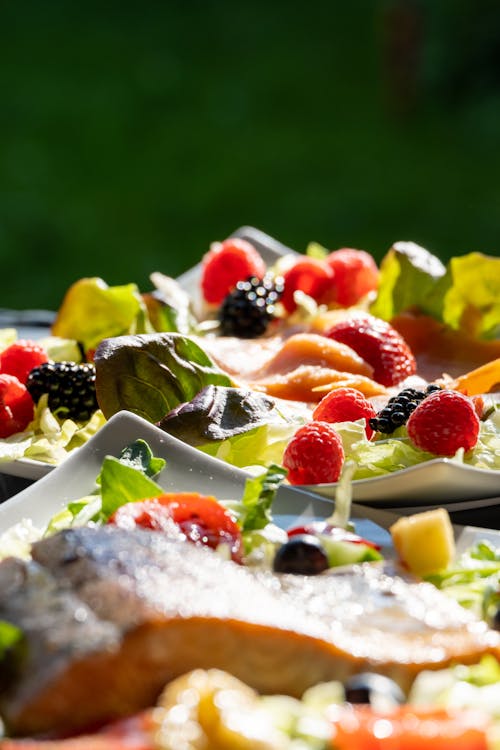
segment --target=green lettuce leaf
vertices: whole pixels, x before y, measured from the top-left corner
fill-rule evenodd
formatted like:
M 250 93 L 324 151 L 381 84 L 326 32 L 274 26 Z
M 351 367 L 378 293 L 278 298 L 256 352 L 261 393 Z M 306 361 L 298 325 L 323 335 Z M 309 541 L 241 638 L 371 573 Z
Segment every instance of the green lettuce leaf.
M 163 489 L 141 471 L 115 457 L 108 456 L 104 459 L 99 479 L 101 490 L 102 505 L 99 519 L 103 521 L 108 519 L 116 509 L 129 502 L 134 502 L 142 499 L 156 497 L 164 493 Z
M 80 341 L 86 351 L 92 350 L 105 338 L 132 333 L 149 332 L 153 330 L 148 318 L 144 303 L 136 284 L 109 287 L 101 278 L 93 278 L 84 278 L 74 283 L 68 290 L 52 327 L 52 335 Z
M 498 338 L 500 334 L 500 258 L 491 257 L 476 252 L 460 257 L 451 258 L 450 264 L 452 283 L 444 299 L 443 320 L 454 329 L 465 329 L 477 338 Z
M 452 258 L 446 268 L 437 257 L 415 243 L 399 242 L 394 244 L 381 262 L 378 294 L 370 309 L 371 314 L 389 321 L 401 312 L 416 310 L 432 317 L 454 329 L 462 331 L 472 337 L 486 339 L 498 338 L 500 334 L 500 259 L 475 252 Z
M 440 260 L 424 248 L 412 242 L 396 242 L 380 263 L 380 276 L 377 296 L 370 309 L 372 314 L 389 321 L 400 312 L 415 308 L 438 319 L 442 319 L 443 303 L 443 296 L 451 283 L 450 274 Z
M 228 386 L 233 385 L 230 377 L 217 367 L 210 358 L 192 339 L 177 333 L 158 333 L 140 336 L 120 336 L 102 341 L 95 353 L 94 361 L 96 368 L 96 390 L 98 403 L 107 419 L 120 410 L 128 410 L 154 423 L 158 422 L 175 407 L 192 399 L 204 387 L 210 384 Z
M 287 472 L 283 467 L 276 465 L 271 465 L 266 472 L 257 477 L 247 479 L 242 500 L 243 512 L 239 520 L 242 528 L 243 532 L 255 530 L 264 528 L 268 523 L 272 522 L 271 509 L 274 498 L 279 487 L 285 478 Z

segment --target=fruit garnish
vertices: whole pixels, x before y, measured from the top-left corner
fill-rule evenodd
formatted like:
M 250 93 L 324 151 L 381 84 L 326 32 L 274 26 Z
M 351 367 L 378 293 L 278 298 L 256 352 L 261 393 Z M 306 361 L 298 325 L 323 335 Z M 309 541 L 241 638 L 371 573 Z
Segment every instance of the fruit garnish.
M 95 382 L 96 377 L 94 364 L 88 363 L 77 364 L 73 362 L 47 362 L 30 371 L 27 382 L 27 388 L 36 404 L 43 394 L 48 394 L 48 407 L 56 413 L 60 409 L 64 416 L 79 421 L 87 421 L 98 408 L 96 397 Z
M 172 534 L 172 523 L 176 527 L 173 532 L 180 532 L 188 541 L 215 549 L 223 544 L 227 545 L 235 562 L 241 562 L 242 552 L 241 531 L 227 510 L 212 496 L 208 496 L 197 493 L 181 492 L 177 493 L 166 493 L 155 498 L 127 503 L 119 507 L 107 521 L 121 528 L 130 529 L 138 527 L 151 529 Z
M 283 464 L 288 471 L 287 477 L 292 485 L 307 484 L 330 483 L 336 482 L 340 476 L 345 456 L 341 438 L 330 423 L 325 422 L 313 421 L 300 428 L 294 435 L 288 444 L 283 457 Z
M 322 302 L 330 293 L 334 279 L 334 273 L 325 261 L 310 257 L 303 257 L 295 261 L 292 266 L 285 270 L 283 274 L 284 284 L 284 289 L 281 301 L 285 309 L 289 313 L 295 312 L 297 305 L 294 297 L 295 291 L 300 291 L 312 298 L 317 302 Z
M 412 443 L 422 450 L 441 456 L 453 456 L 461 448 L 468 452 L 476 445 L 479 433 L 480 423 L 473 402 L 467 397 L 455 391 L 441 389 L 431 394 L 420 403 L 410 416 L 407 425 L 408 434 Z
M 397 395 L 390 398 L 387 404 L 373 417 L 369 421 L 370 426 L 376 431 L 385 434 L 391 434 L 398 428 L 407 423 L 409 417 L 425 397 L 436 390 L 440 390 L 440 387 L 436 385 L 429 385 L 424 391 L 413 388 L 407 388 L 400 391 Z
M 454 533 L 448 512 L 443 508 L 437 508 L 425 512 L 399 518 L 390 528 L 394 547 L 402 563 L 413 573 L 421 577 L 433 572 L 445 569 L 453 560 L 455 553 Z
M 34 341 L 30 340 L 19 339 L 0 353 L 0 372 L 6 374 L 12 375 L 18 378 L 21 383 L 26 384 L 29 372 L 34 368 L 48 361 L 48 356 L 46 351 L 43 346 Z
M 224 298 L 218 313 L 221 326 L 221 334 L 227 336 L 237 336 L 241 338 L 255 338 L 265 333 L 275 316 L 276 306 L 283 292 L 283 278 L 266 275 L 262 278 L 252 276 L 245 280 L 237 282 L 236 287 Z
M 213 243 L 209 251 L 203 256 L 202 264 L 201 288 L 204 300 L 211 304 L 219 305 L 230 291 L 235 287 L 238 281 L 244 280 L 251 276 L 263 277 L 266 272 L 266 264 L 257 249 L 248 241 L 238 238 L 230 238 L 221 243 Z
M 0 438 L 5 438 L 18 432 L 24 431 L 33 418 L 34 410 L 33 399 L 24 384 L 20 382 L 18 378 L 13 375 L 7 374 L 0 374 Z
M 370 292 L 377 290 L 379 274 L 378 268 L 372 256 L 367 251 L 350 248 L 342 248 L 331 252 L 325 259 L 326 262 L 334 272 L 334 280 L 332 301 L 346 307 L 354 305 Z
M 369 315 L 359 315 L 337 323 L 324 334 L 328 337 L 347 345 L 373 367 L 373 378 L 385 386 L 395 386 L 409 376 L 416 373 L 416 362 L 413 353 L 403 338 L 389 323 Z
M 371 438 L 374 431 L 370 425 L 370 421 L 376 414 L 374 407 L 365 397 L 361 392 L 353 388 L 345 387 L 336 389 L 325 395 L 314 410 L 312 415 L 312 419 L 332 423 L 348 421 L 356 421 L 360 419 L 365 419 L 366 426 L 365 428 L 367 439 Z

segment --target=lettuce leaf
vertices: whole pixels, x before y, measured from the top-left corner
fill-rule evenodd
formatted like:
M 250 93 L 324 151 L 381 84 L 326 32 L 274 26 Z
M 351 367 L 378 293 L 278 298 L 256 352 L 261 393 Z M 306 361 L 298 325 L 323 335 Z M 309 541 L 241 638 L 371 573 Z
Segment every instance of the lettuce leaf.
M 94 277 L 81 279 L 73 284 L 67 291 L 52 327 L 52 335 L 80 341 L 86 351 L 92 350 L 105 338 L 131 333 L 149 332 L 153 330 L 148 318 L 144 303 L 136 284 L 109 287 L 102 278 Z
M 246 432 L 273 419 L 280 419 L 279 415 L 274 411 L 275 401 L 266 395 L 246 389 L 229 387 L 220 385 L 208 385 L 200 390 L 191 401 L 181 404 L 168 413 L 158 424 L 161 429 L 191 445 L 197 447 L 211 441 L 220 441 Z
M 470 334 L 478 338 L 500 338 L 500 258 L 493 258 L 477 252 L 460 257 L 450 259 L 450 269 L 453 282 L 444 299 L 443 321 L 455 329 L 464 329 Z
M 455 330 L 459 330 L 474 338 L 491 339 L 500 337 L 500 259 L 480 253 L 475 252 L 452 258 L 445 267 L 439 259 L 428 251 L 414 243 L 400 242 L 394 244 L 382 261 L 380 267 L 380 281 L 377 296 L 370 308 L 371 314 L 389 321 L 401 312 L 416 310 L 431 316 Z
M 400 312 L 417 307 L 423 312 L 439 319 L 442 319 L 443 295 L 450 284 L 450 275 L 440 260 L 424 248 L 412 242 L 397 242 L 391 248 L 381 262 L 378 294 L 370 309 L 372 314 L 389 321 Z
M 120 410 L 128 410 L 155 424 L 175 407 L 192 399 L 204 387 L 211 384 L 216 385 L 231 386 L 232 382 L 229 376 L 217 367 L 207 354 L 190 338 L 177 333 L 157 333 L 148 335 L 120 336 L 103 340 L 95 352 L 94 361 L 96 369 L 96 390 L 98 403 L 107 419 Z

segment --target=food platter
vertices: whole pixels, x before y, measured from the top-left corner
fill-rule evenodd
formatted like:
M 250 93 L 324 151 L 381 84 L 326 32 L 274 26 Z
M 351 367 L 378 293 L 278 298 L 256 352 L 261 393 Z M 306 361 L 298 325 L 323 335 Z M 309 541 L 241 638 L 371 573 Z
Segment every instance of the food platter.
M 446 458 L 437 458 L 407 468 L 371 478 L 355 480 L 353 484 L 353 497 L 355 501 L 377 507 L 389 507 L 399 510 L 433 506 L 439 504 L 449 506 L 456 510 L 470 510 L 476 507 L 491 507 L 499 504 L 499 472 L 494 470 L 481 469 Z M 15 461 L 0 462 L 0 470 L 7 478 L 11 476 L 10 485 L 15 488 L 16 479 L 31 481 L 39 480 L 53 472 L 55 465 L 32 459 L 22 458 Z M 244 226 L 236 230 L 231 236 L 248 240 L 258 249 L 267 264 L 271 264 L 284 255 L 294 251 L 254 227 Z M 199 294 L 201 264 L 197 264 L 177 279 L 181 286 L 195 301 Z M 335 495 L 336 484 L 307 485 L 304 489 L 331 500 Z M 233 477 L 234 469 L 220 461 L 220 471 Z M 45 329 L 39 328 L 34 332 L 43 333 Z M 24 334 L 22 325 L 19 331 Z
M 106 455 L 118 456 L 124 447 L 137 439 L 144 439 L 156 455 L 166 458 L 167 464 L 156 480 L 166 490 L 203 492 L 212 494 L 220 500 L 233 500 L 241 497 L 248 474 L 219 460 L 206 455 L 171 436 L 137 416 L 125 411 L 113 416 L 97 434 L 63 463 L 37 482 L 0 505 L 0 533 L 29 518 L 35 527 L 44 528 L 50 519 L 70 501 L 86 495 L 92 491 L 103 460 Z M 317 495 L 281 485 L 273 505 L 274 522 L 284 528 L 308 520 L 325 518 L 332 514 L 332 503 Z M 385 529 L 394 517 L 381 511 L 365 512 L 365 508 L 354 508 L 354 519 L 357 531 L 386 549 L 390 544 L 390 538 Z

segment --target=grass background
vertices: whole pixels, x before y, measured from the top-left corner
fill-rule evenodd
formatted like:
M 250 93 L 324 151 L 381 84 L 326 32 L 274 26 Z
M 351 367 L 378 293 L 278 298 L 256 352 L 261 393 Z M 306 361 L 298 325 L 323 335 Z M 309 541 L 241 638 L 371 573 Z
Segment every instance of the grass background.
M 496 0 L 439 0 L 361 0 L 306 3 L 295 0 L 167 0 L 71 3 L 66 0 L 4 0 L 0 5 L 0 253 L 2 273 L 0 307 L 58 307 L 69 284 L 83 276 L 102 276 L 110 285 L 134 281 L 143 289 L 149 288 L 149 275 L 154 269 L 175 276 L 198 261 L 213 240 L 222 239 L 243 223 L 254 225 L 300 251 L 313 239 L 332 249 L 344 245 L 366 248 L 379 260 L 394 240 L 411 238 L 444 258 L 476 249 L 497 256 L 500 245 L 500 7 Z

